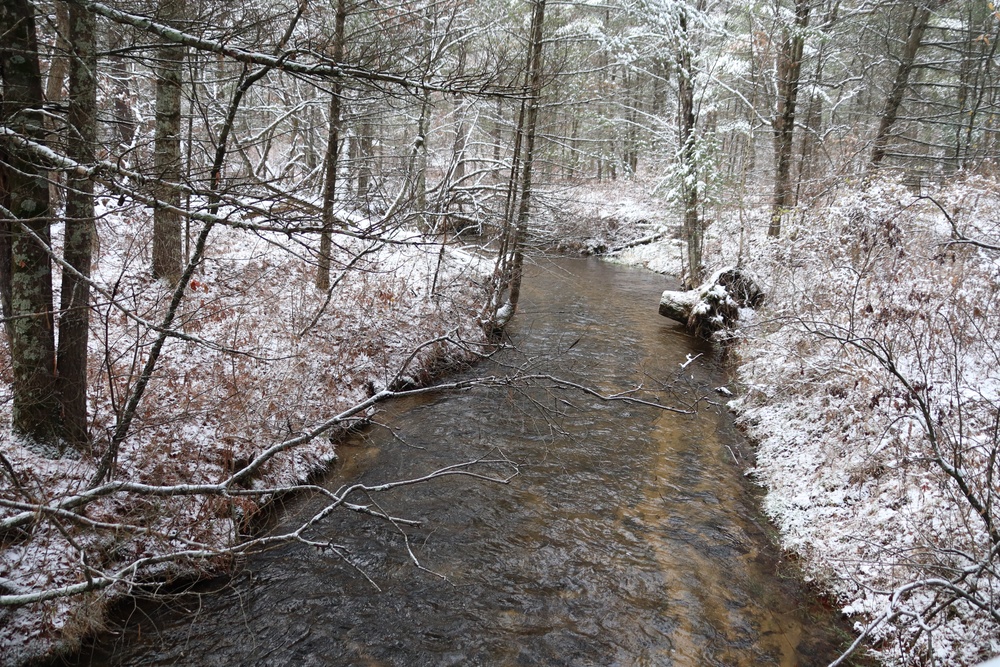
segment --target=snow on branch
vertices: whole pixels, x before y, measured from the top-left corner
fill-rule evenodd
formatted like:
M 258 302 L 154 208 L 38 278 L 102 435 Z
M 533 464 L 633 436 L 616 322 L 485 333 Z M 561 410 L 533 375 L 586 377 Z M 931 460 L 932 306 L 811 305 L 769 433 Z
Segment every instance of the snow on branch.
M 365 68 L 344 63 L 334 62 L 313 51 L 293 50 L 277 50 L 276 55 L 228 44 L 224 42 L 197 36 L 155 21 L 147 17 L 122 11 L 104 3 L 85 0 L 69 0 L 73 3 L 119 24 L 131 26 L 155 35 L 162 39 L 198 50 L 223 55 L 239 62 L 267 67 L 295 74 L 320 78 L 350 78 L 355 80 L 394 85 L 417 91 L 440 92 L 456 94 L 471 94 L 487 97 L 522 97 L 519 89 L 491 87 L 487 84 L 476 88 L 455 85 L 445 82 L 435 83 L 419 78 Z
M 296 485 L 287 487 L 254 489 L 227 489 L 236 476 L 220 484 L 204 485 L 185 484 L 160 486 L 121 482 L 113 482 L 60 502 L 57 506 L 10 502 L 2 502 L 1 506 L 29 508 L 27 512 L 11 519 L 27 518 L 35 522 L 44 516 L 57 517 L 90 527 L 122 532 L 142 534 L 152 532 L 147 528 L 121 523 L 91 521 L 68 509 L 77 509 L 88 500 L 120 492 L 162 496 L 185 495 L 264 496 L 297 492 L 311 492 L 326 496 L 328 501 L 323 508 L 301 523 L 296 529 L 275 535 L 265 535 L 225 547 L 203 545 L 199 548 L 185 548 L 136 559 L 111 571 L 102 571 L 89 565 L 83 558 L 86 581 L 36 590 L 28 590 L 12 581 L 0 580 L 0 590 L 9 591 L 0 595 L 0 606 L 19 606 L 102 589 L 117 584 L 129 587 L 143 584 L 142 573 L 164 564 L 252 554 L 281 543 L 298 542 L 322 549 L 330 549 L 346 560 L 343 548 L 328 542 L 318 542 L 304 537 L 306 530 L 316 525 L 340 508 L 390 522 L 396 527 L 421 525 L 419 521 L 393 516 L 377 507 L 349 502 L 350 498 L 361 495 L 366 496 L 402 487 L 426 483 L 443 477 L 458 476 L 489 483 L 507 484 L 519 474 L 519 465 L 497 451 L 495 456 L 488 455 L 477 459 L 445 466 L 420 476 L 375 484 L 354 483 L 332 491 L 316 485 Z M 168 540 L 190 545 L 198 544 L 175 535 L 164 535 Z M 409 554 L 417 566 L 422 568 L 411 549 Z M 0 532 L 16 523 L 8 519 Z
M 319 234 L 326 229 L 317 219 L 318 212 L 315 206 L 273 186 L 269 187 L 282 201 L 286 199 L 316 223 L 305 225 L 277 225 L 248 222 L 245 218 L 262 217 L 271 218 L 274 213 L 232 196 L 219 194 L 219 198 L 238 212 L 243 214 L 243 218 L 216 214 L 179 207 L 128 185 L 110 176 L 119 176 L 139 187 L 147 186 L 154 182 L 162 183 L 186 195 L 207 197 L 212 192 L 181 183 L 167 182 L 130 170 L 109 161 L 99 161 L 91 165 L 84 165 L 44 145 L 26 138 L 11 128 L 0 125 L 0 141 L 7 142 L 16 149 L 31 153 L 48 169 L 61 171 L 82 178 L 88 178 L 104 186 L 117 195 L 121 195 L 149 208 L 169 210 L 197 222 L 208 225 L 216 225 L 259 233 L 290 234 Z M 432 245 L 422 234 L 402 235 L 386 231 L 387 225 L 401 210 L 406 188 L 402 188 L 393 205 L 377 219 L 360 221 L 342 217 L 331 231 L 336 235 L 362 240 L 373 240 L 390 245 Z M 10 211 L 0 211 L 5 217 L 16 218 Z

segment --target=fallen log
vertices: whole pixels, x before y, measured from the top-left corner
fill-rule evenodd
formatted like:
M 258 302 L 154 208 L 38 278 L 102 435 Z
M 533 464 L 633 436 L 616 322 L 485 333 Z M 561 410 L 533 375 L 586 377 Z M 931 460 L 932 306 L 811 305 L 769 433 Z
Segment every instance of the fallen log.
M 742 308 L 757 308 L 764 300 L 764 293 L 750 277 L 737 268 L 727 267 L 716 272 L 704 283 L 695 289 L 684 291 L 665 290 L 662 294 L 658 309 L 661 315 L 684 324 L 691 334 L 704 338 L 711 338 L 716 332 L 733 328 Z
M 667 231 L 661 231 L 656 233 L 616 246 L 606 251 L 605 255 L 613 255 L 623 251 L 629 249 L 643 245 L 647 245 L 658 241 L 662 239 L 667 235 Z

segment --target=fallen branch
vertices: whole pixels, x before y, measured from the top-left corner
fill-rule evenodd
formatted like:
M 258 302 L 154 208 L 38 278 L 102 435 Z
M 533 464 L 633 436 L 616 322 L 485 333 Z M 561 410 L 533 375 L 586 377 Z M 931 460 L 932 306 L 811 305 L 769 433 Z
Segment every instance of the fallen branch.
M 0 595 L 0 606 L 18 606 L 102 589 L 120 583 L 130 587 L 142 583 L 140 573 L 156 565 L 187 560 L 205 560 L 221 557 L 252 554 L 279 544 L 298 541 L 313 546 L 338 550 L 338 546 L 327 543 L 319 543 L 304 537 L 304 532 L 324 519 L 340 507 L 391 522 L 398 529 L 404 525 L 419 525 L 419 522 L 392 516 L 381 510 L 372 510 L 370 506 L 347 503 L 349 497 L 361 494 L 365 495 L 428 482 L 442 477 L 458 475 L 492 483 L 507 484 L 519 473 L 518 465 L 502 455 L 493 459 L 482 458 L 444 467 L 418 477 L 372 485 L 358 483 L 342 487 L 335 492 L 312 485 L 297 488 L 314 490 L 327 496 L 331 499 L 321 510 L 303 522 L 294 530 L 277 535 L 267 535 L 227 547 L 186 549 L 134 560 L 110 572 L 104 572 L 88 567 L 89 576 L 87 581 L 42 590 L 28 591 L 11 581 L 0 580 L 0 587 L 16 592 Z M 478 473 L 475 467 L 499 465 L 509 469 L 506 475 Z M 66 512 L 56 512 L 46 506 L 38 506 L 36 511 L 67 516 Z M 180 493 L 190 492 L 194 487 L 187 485 L 178 485 L 172 488 Z M 125 524 L 105 524 L 116 531 L 132 529 Z M 265 490 L 243 490 L 238 495 L 261 495 Z M 160 487 L 159 491 L 168 492 L 172 487 Z

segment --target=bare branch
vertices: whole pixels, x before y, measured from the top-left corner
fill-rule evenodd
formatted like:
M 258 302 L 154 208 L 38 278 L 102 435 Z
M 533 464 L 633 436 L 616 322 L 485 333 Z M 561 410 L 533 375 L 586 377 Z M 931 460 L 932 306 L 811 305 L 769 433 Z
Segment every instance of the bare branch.
M 74 3 L 119 24 L 131 26 L 155 35 L 164 40 L 202 51 L 224 55 L 238 62 L 267 67 L 295 74 L 319 78 L 345 78 L 399 86 L 411 90 L 469 94 L 488 97 L 520 98 L 520 90 L 511 88 L 501 88 L 457 86 L 446 82 L 434 83 L 419 78 L 374 70 L 333 61 L 314 51 L 275 49 L 275 55 L 227 44 L 223 42 L 199 37 L 154 21 L 146 17 L 121 11 L 106 4 L 87 0 L 69 0 Z

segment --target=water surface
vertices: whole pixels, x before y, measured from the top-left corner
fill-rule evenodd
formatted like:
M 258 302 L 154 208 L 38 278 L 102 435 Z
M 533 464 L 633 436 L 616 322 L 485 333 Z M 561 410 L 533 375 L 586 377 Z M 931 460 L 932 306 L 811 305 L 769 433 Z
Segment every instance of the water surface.
M 614 665 L 699 666 L 824 665 L 838 653 L 836 620 L 803 590 L 770 541 L 744 473 L 746 448 L 713 389 L 724 381 L 714 351 L 657 314 L 658 293 L 671 285 L 661 276 L 591 260 L 559 260 L 532 268 L 512 331 L 514 349 L 467 372 L 483 376 L 506 369 L 551 374 L 611 393 L 641 388 L 639 395 L 680 407 L 697 405 L 697 414 L 686 415 L 620 402 L 605 402 L 578 392 L 511 386 L 399 401 L 378 417 L 380 423 L 340 448 L 341 459 L 326 483 L 331 489 L 356 479 L 372 483 L 418 476 L 452 463 L 500 453 L 519 464 L 520 474 L 506 486 L 453 477 L 374 496 L 379 508 L 423 523 L 405 530 L 411 550 L 428 572 L 414 566 L 399 527 L 341 511 L 310 534 L 349 549 L 351 565 L 330 553 L 293 543 L 250 558 L 235 578 L 202 588 L 205 592 L 127 609 L 125 628 L 79 656 L 81 663 L 124 665 Z M 319 500 L 299 499 L 282 522 L 287 527 L 319 508 Z

